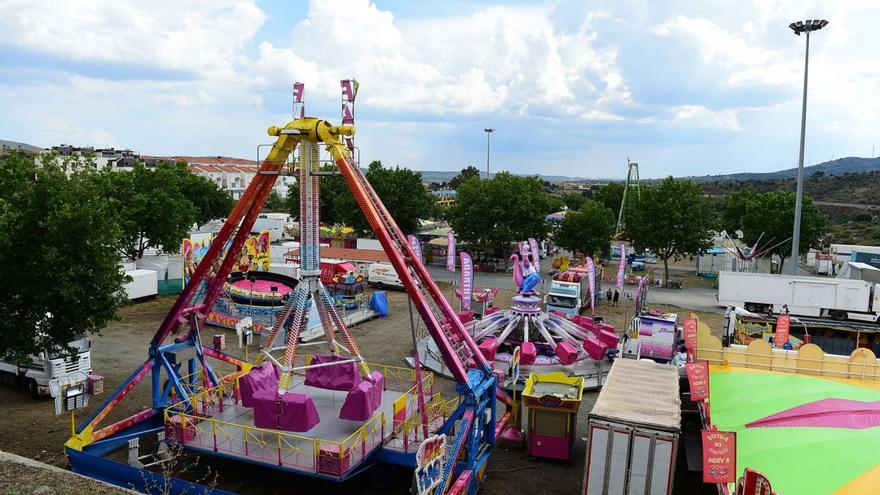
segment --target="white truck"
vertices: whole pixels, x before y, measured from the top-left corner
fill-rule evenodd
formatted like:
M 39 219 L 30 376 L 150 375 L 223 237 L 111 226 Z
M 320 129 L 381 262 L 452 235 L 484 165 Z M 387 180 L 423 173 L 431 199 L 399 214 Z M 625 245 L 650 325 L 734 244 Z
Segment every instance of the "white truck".
M 10 383 L 27 388 L 34 398 L 50 394 L 49 387 L 50 381 L 77 373 L 91 374 L 92 369 L 90 357 L 91 341 L 83 334 L 69 344 L 77 353 L 73 355 L 65 355 L 57 349 L 45 349 L 37 354 L 29 356 L 28 360 L 20 362 L 14 362 L 0 361 L 0 381 Z
M 580 310 L 589 305 L 589 285 L 588 276 L 585 270 L 583 272 L 571 269 L 554 276 L 549 290 L 544 301 L 547 306 L 547 311 L 554 310 L 558 311 L 570 316 L 574 316 L 579 314 Z
M 847 319 L 877 321 L 880 314 L 880 285 L 866 281 L 835 278 L 803 277 L 783 275 L 722 271 L 719 275 L 718 301 L 720 305 L 741 307 L 748 311 L 760 313 L 789 313 L 795 315 L 814 317 L 822 317 L 826 316 L 840 320 Z
M 397 274 L 393 266 L 389 263 L 373 263 L 368 266 L 367 281 L 368 285 L 373 286 L 395 288 L 404 288 L 404 286 Z

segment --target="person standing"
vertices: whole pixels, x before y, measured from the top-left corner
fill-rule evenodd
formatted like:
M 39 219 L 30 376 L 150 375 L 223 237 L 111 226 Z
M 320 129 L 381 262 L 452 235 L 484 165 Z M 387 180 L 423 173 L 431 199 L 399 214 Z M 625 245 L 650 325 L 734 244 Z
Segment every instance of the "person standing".
M 606 302 L 608 302 L 610 303 L 612 299 L 612 290 L 609 288 L 606 292 Z
M 619 298 L 620 295 L 618 290 L 615 290 L 613 296 L 613 305 L 615 308 L 618 304 Z

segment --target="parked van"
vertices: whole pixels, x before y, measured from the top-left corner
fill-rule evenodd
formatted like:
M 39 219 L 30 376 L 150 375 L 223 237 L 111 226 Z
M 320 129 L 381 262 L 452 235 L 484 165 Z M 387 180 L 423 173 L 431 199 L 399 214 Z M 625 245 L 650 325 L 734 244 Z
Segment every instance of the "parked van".
M 368 284 L 372 286 L 398 288 L 405 288 L 392 265 L 388 263 L 374 263 L 369 265 L 367 280 Z

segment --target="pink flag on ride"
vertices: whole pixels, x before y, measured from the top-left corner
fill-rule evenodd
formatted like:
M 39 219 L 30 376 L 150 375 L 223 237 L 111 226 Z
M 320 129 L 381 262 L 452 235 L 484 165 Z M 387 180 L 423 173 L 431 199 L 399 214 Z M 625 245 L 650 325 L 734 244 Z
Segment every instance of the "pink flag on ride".
M 447 247 L 447 253 L 446 268 L 448 271 L 455 272 L 455 258 L 456 242 L 455 237 L 452 231 L 450 230 L 447 235 L 448 246 Z
M 469 311 L 471 307 L 471 303 L 473 292 L 473 262 L 471 257 L 467 252 L 462 252 L 459 254 L 461 263 L 461 295 L 462 305 L 461 307 L 463 311 Z
M 591 305 L 591 314 L 595 314 L 595 266 L 592 257 L 586 257 L 586 261 L 587 265 L 589 281 L 589 286 Z
M 534 238 L 528 238 L 528 241 L 531 253 L 531 262 L 534 264 L 536 271 L 540 273 L 540 253 L 539 246 L 537 242 Z
M 618 270 L 617 274 L 616 287 L 617 289 L 621 289 L 623 284 L 625 271 L 626 262 L 626 258 L 625 254 L 626 252 L 626 248 L 625 244 L 621 244 L 620 249 L 620 254 Z
M 408 235 L 407 238 L 409 242 L 412 249 L 419 260 L 424 264 L 424 260 L 420 243 L 416 237 L 412 235 Z
M 294 102 L 298 103 L 302 103 L 303 101 L 304 83 L 296 82 L 293 85 L 293 90 Z

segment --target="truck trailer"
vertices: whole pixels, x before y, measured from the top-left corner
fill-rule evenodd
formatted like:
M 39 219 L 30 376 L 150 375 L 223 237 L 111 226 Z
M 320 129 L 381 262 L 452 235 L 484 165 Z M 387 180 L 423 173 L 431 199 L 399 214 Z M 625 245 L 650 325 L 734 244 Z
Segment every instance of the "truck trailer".
M 548 293 L 545 297 L 545 302 L 547 306 L 547 311 L 555 310 L 570 316 L 574 316 L 578 315 L 581 309 L 588 306 L 589 298 L 589 277 L 585 270 L 569 269 L 554 276 Z
M 804 277 L 783 275 L 722 271 L 719 277 L 718 300 L 721 305 L 741 307 L 750 312 L 782 314 L 786 312 L 795 315 L 814 317 L 829 317 L 840 320 L 850 319 L 876 322 L 880 313 L 880 285 L 866 281 L 837 278 Z

